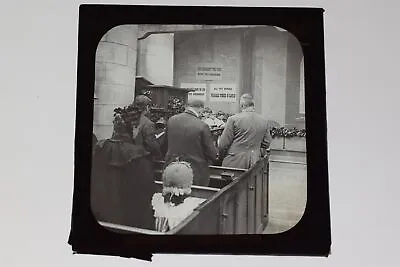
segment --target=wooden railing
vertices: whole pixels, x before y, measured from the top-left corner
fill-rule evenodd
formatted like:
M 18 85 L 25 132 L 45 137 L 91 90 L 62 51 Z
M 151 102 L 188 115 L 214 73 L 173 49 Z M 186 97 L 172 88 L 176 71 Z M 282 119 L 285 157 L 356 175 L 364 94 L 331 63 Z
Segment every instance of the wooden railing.
M 194 212 L 179 225 L 170 231 L 173 234 L 253 234 L 262 233 L 268 221 L 268 194 L 269 188 L 268 157 L 261 160 L 253 167 L 232 182 L 199 206 Z
M 173 229 L 165 233 L 101 222 L 99 223 L 110 230 L 127 233 L 159 235 L 188 234 L 195 235 L 218 234 L 255 234 L 262 233 L 268 222 L 268 218 L 269 212 L 268 208 L 269 182 L 269 158 L 265 157 L 249 170 L 227 168 L 211 166 L 212 179 L 225 181 L 228 184 L 222 188 L 193 186 L 193 195 L 199 197 L 208 199 L 195 209 L 191 215 L 186 218 L 177 226 Z M 153 164 L 157 173 L 161 170 L 164 163 L 160 161 Z M 162 181 L 155 181 L 160 190 L 162 186 Z

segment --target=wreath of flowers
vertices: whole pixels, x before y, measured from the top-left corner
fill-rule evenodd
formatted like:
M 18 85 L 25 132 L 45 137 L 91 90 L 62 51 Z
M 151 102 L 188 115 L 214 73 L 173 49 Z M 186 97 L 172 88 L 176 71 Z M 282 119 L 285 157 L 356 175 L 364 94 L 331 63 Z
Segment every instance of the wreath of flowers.
M 162 117 L 166 119 L 167 120 L 171 117 L 177 114 L 184 112 L 185 109 L 184 100 L 182 97 L 171 96 L 169 99 L 166 110 L 164 109 L 159 105 L 154 103 L 152 104 L 152 108 L 148 115 L 147 116 L 151 121 L 155 123 L 156 122 Z M 145 92 L 141 93 L 144 94 L 150 98 L 152 96 L 150 91 L 146 94 Z
M 174 115 L 181 113 L 185 110 L 184 105 L 184 100 L 181 98 L 175 96 L 171 96 L 169 100 L 167 110 L 159 110 L 155 109 L 150 112 L 149 117 L 153 122 L 157 122 L 162 116 L 167 120 Z M 278 125 L 272 124 L 276 127 L 271 127 L 270 133 L 272 138 L 278 138 L 282 137 L 286 138 L 301 137 L 306 137 L 306 129 L 298 129 L 295 127 L 292 128 L 280 127 Z M 211 112 L 214 116 L 219 118 L 226 123 L 229 117 L 231 117 L 233 114 L 220 111 L 216 112 Z M 218 138 L 222 133 L 223 129 L 217 129 L 212 132 L 214 138 Z M 147 91 L 147 96 L 151 97 L 151 91 Z M 160 108 L 156 105 L 152 106 L 156 108 Z M 146 91 L 142 94 L 146 95 Z
M 171 115 L 173 115 L 184 112 L 185 109 L 184 104 L 184 99 L 181 97 L 171 96 L 169 99 L 167 107 L 168 111 Z
M 277 128 L 273 127 L 271 130 L 271 136 L 272 138 L 283 137 L 287 138 L 298 137 L 306 137 L 306 130 L 304 129 L 298 129 L 295 127 L 291 129 L 284 127 Z
M 278 124 L 273 124 L 270 126 L 274 125 L 276 127 L 271 127 L 270 133 L 272 138 L 276 138 L 283 137 L 287 138 L 300 137 L 306 137 L 306 129 L 297 129 L 296 127 L 290 128 L 283 127 L 279 127 Z M 223 129 L 217 129 L 211 132 L 213 133 L 214 138 L 218 138 L 222 133 Z M 223 112 L 218 112 L 217 115 L 222 116 L 220 115 L 224 116 L 224 121 L 226 124 L 227 118 L 233 115 L 232 114 L 222 113 Z

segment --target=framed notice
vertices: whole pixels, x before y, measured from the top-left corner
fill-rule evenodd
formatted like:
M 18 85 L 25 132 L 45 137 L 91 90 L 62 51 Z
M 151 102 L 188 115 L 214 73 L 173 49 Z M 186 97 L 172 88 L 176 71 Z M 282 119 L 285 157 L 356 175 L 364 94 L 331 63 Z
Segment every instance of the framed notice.
M 203 64 L 198 64 L 196 68 L 196 79 L 199 80 L 212 81 L 217 80 L 221 80 L 222 78 L 222 66 L 221 64 L 209 63 L 201 63 Z
M 196 90 L 193 92 L 189 92 L 188 95 L 188 100 L 201 100 L 205 102 L 206 100 L 206 84 L 200 83 L 181 83 L 181 88 L 192 89 Z
M 236 84 L 211 84 L 210 87 L 210 101 L 213 102 L 236 102 L 237 100 Z

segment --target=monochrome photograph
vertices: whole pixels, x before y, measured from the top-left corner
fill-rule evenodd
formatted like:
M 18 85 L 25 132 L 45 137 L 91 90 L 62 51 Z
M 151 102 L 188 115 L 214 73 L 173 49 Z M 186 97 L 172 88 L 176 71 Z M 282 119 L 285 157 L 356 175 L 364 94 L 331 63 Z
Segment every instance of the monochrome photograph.
M 95 59 L 95 85 L 93 99 L 93 133 L 90 190 L 90 206 L 94 217 L 101 226 L 111 231 L 127 234 L 162 235 L 197 235 L 278 234 L 290 230 L 298 224 L 304 213 L 307 201 L 307 149 L 305 99 L 304 58 L 300 43 L 293 34 L 280 27 L 261 25 L 244 25 L 134 24 L 114 26 L 98 42 Z

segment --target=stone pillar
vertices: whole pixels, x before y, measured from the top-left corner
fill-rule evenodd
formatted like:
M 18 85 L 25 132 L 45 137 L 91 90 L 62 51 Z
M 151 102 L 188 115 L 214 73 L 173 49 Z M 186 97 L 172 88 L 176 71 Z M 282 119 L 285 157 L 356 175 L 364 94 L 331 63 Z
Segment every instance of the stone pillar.
M 253 64 L 254 68 L 253 83 L 256 108 L 267 120 L 274 120 L 283 125 L 285 124 L 286 100 L 286 78 L 287 36 L 287 32 L 281 32 L 272 27 L 266 27 L 255 30 L 255 41 L 253 55 Z
M 246 29 L 243 31 L 243 35 L 241 39 L 241 89 L 239 92 L 239 96 L 246 93 L 254 95 L 253 86 L 254 81 L 253 78 L 253 58 L 252 53 L 253 55 L 254 39 L 254 32 L 250 29 Z
M 105 34 L 99 43 L 96 54 L 95 89 L 95 93 L 98 99 L 95 101 L 94 114 L 93 130 L 99 140 L 111 137 L 113 127 L 112 123 L 113 119 L 113 112 L 114 108 L 132 103 L 135 91 L 136 62 L 137 54 L 137 26 L 129 25 L 122 25 L 113 28 Z
M 301 61 L 303 57 L 302 49 L 300 44 L 296 37 L 290 33 L 288 33 L 287 59 L 286 88 L 286 110 L 285 121 L 286 127 L 297 127 L 297 119 L 300 115 L 299 106 L 300 108 L 300 92 L 301 74 L 300 76 L 301 68 Z
M 299 113 L 301 114 L 305 114 L 305 89 L 304 72 L 304 56 L 303 56 L 300 63 L 300 94 Z
M 159 84 L 173 86 L 174 64 L 174 34 L 170 33 L 162 33 L 160 34 L 152 34 L 138 42 L 139 53 L 138 54 L 137 75 L 142 76 L 155 84 Z

